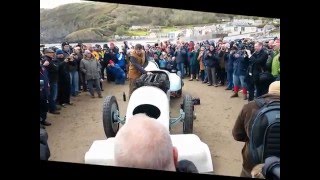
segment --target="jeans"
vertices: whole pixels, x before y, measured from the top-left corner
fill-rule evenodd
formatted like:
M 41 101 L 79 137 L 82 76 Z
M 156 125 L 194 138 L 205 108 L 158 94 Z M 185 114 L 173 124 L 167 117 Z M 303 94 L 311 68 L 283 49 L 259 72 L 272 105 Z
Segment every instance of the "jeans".
M 87 91 L 87 81 L 85 75 L 85 73 L 81 72 L 80 73 L 80 77 L 82 88 L 83 91 Z
M 50 83 L 50 88 L 49 103 L 49 111 L 52 112 L 56 111 L 56 103 L 58 92 L 58 86 L 57 82 L 53 83 Z
M 204 74 L 204 78 L 203 82 L 208 82 L 208 75 L 207 68 L 209 67 L 205 66 Z
M 47 100 L 43 99 L 40 99 L 40 120 L 41 122 L 45 122 L 47 118 L 48 107 L 48 103 Z
M 184 63 L 182 62 L 178 63 L 177 64 L 177 68 L 180 72 L 181 73 L 180 76 L 182 80 L 184 77 L 184 73 L 185 75 L 184 70 Z
M 79 91 L 79 76 L 78 71 L 74 71 L 69 73 L 70 75 L 70 85 L 71 89 L 70 92 L 72 96 L 76 96 Z
M 234 85 L 233 82 L 233 69 L 229 70 L 227 72 L 227 80 L 228 82 L 227 87 L 228 89 L 232 89 Z
M 92 96 L 94 96 L 94 93 L 93 84 L 96 88 L 96 92 L 97 90 L 98 95 L 101 95 L 100 80 L 101 79 L 89 79 L 91 80 L 87 80 L 89 91 Z
M 204 81 L 205 79 L 205 71 L 204 70 L 200 70 L 200 75 L 201 81 Z
M 240 76 L 234 75 L 233 76 L 233 80 L 234 86 L 243 87 L 241 88 L 246 88 L 247 90 L 247 83 L 245 81 L 245 76 L 241 75 Z
M 217 84 L 216 69 L 215 67 L 207 67 L 207 71 L 208 75 L 207 74 L 209 84 L 213 85 L 212 84 L 216 85 Z

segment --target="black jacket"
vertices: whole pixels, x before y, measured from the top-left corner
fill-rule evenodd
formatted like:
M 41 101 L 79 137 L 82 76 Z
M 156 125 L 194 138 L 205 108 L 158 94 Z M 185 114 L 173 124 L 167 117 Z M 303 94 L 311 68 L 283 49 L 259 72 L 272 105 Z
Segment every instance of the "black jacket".
M 68 64 L 68 70 L 69 72 L 73 72 L 78 70 L 78 64 L 76 60 L 72 60 L 74 61 L 70 61 L 66 64 Z
M 77 71 L 81 72 L 80 71 L 80 63 L 83 58 L 83 56 L 80 52 L 78 55 L 77 53 L 77 58 L 75 60 L 77 64 Z
M 185 48 L 181 48 L 181 49 L 176 51 L 174 54 L 174 55 L 176 58 L 176 60 L 175 60 L 177 64 L 180 63 L 185 63 L 183 62 L 187 61 L 187 50 Z
M 268 53 L 263 50 L 259 51 L 261 52 L 257 52 L 253 54 L 250 58 L 249 62 L 249 66 L 248 71 L 249 71 L 249 75 L 252 74 L 253 79 L 258 79 L 259 75 L 262 71 L 266 71 L 266 64 L 268 57 Z
M 58 81 L 58 76 L 59 66 L 59 62 L 57 61 L 52 59 L 52 58 L 48 56 L 44 56 L 43 60 L 49 62 L 49 64 L 46 68 L 46 69 L 48 73 L 49 82 L 52 83 L 57 83 Z
M 59 83 L 62 84 L 66 83 L 70 83 L 70 76 L 69 72 L 68 65 L 66 62 L 65 63 L 63 58 L 59 59 L 55 59 L 59 62 Z
M 109 50 L 105 52 L 103 61 L 106 65 L 109 64 L 110 59 L 111 60 L 115 63 L 117 63 L 118 59 L 117 61 L 116 55 L 113 51 L 112 53 L 111 50 Z
M 212 51 L 207 51 L 206 55 L 205 53 L 205 58 L 204 56 L 206 66 L 213 68 L 213 67 L 217 67 L 219 64 L 218 65 L 219 59 L 218 54 L 216 52 Z M 210 55 L 211 53 L 211 57 Z

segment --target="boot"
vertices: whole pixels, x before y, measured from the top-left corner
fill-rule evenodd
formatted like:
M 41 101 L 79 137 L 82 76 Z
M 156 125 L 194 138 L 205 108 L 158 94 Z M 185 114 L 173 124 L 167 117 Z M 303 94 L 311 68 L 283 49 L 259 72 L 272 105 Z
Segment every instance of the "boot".
M 244 97 L 243 99 L 245 100 L 249 99 L 247 97 L 247 92 L 246 88 L 243 88 L 243 92 L 242 90 Z
M 60 114 L 60 112 L 56 111 L 52 111 L 48 113 L 55 114 Z
M 104 97 L 100 94 L 98 94 L 99 99 L 100 98 L 102 98 Z
M 230 98 L 239 97 L 238 93 L 234 93 Z
M 46 121 L 42 121 L 41 124 L 45 126 L 50 126 L 52 124 Z
M 193 81 L 193 74 L 191 74 L 191 79 L 190 77 L 189 81 Z

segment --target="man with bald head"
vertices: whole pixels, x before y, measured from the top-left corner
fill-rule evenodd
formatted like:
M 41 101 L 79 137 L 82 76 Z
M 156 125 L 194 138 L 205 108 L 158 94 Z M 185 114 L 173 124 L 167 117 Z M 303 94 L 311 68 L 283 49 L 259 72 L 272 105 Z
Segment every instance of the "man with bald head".
M 268 86 L 271 84 L 268 82 L 264 82 L 260 81 L 260 73 L 266 71 L 266 63 L 268 58 L 268 54 L 267 53 L 263 48 L 263 43 L 261 42 L 256 42 L 254 46 L 254 50 L 255 50 L 249 58 L 249 65 L 247 77 L 247 83 L 249 94 L 248 102 L 253 100 L 255 96 L 254 95 L 255 89 L 256 91 L 256 97 L 258 97 L 268 92 Z
M 149 117 L 144 114 L 137 114 L 127 121 L 125 125 L 120 129 L 115 138 L 115 145 L 114 149 L 115 155 L 115 165 L 117 166 L 137 168 L 150 169 L 161 170 L 174 171 L 177 163 L 178 155 L 177 149 L 173 147 L 169 133 L 169 131 L 161 124 L 154 119 Z
M 172 144 L 171 138 L 167 129 L 161 124 L 153 118 L 151 118 L 144 114 L 136 114 L 128 120 L 124 126 L 120 129 L 115 138 L 114 151 L 115 165 L 117 166 L 135 168 L 149 169 L 169 171 L 179 171 L 178 164 L 178 152 L 176 148 Z M 193 163 L 185 160 L 184 165 L 188 164 L 188 168 L 183 168 L 190 172 L 197 172 L 197 170 Z

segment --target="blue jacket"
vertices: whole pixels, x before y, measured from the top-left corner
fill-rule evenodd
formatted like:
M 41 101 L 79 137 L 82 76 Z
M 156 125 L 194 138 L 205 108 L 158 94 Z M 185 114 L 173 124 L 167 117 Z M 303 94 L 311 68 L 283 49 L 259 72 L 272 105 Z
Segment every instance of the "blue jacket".
M 116 57 L 118 60 L 117 64 L 124 70 L 125 68 L 126 63 L 125 56 L 123 53 L 121 60 L 120 58 L 119 60 L 120 54 L 117 54 Z
M 231 54 L 231 52 L 228 56 L 227 65 L 227 70 L 231 72 L 235 71 L 234 70 L 234 63 L 236 59 L 234 56 L 235 53 Z
M 233 65 L 234 71 L 234 75 L 239 76 L 246 76 L 249 64 L 249 61 L 247 57 L 245 58 L 243 54 L 241 54 L 240 57 L 236 58 L 234 57 L 235 59 L 233 64 L 234 66 Z M 237 53 L 239 53 L 238 51 Z
M 112 66 L 110 66 L 108 67 L 108 71 L 110 71 L 110 72 L 115 78 L 115 83 L 118 84 L 124 84 L 125 80 L 125 73 L 121 67 L 117 64 L 114 64 L 113 68 Z
M 160 59 L 159 61 L 159 65 L 160 69 L 166 69 L 167 65 L 167 61 L 164 59 Z

